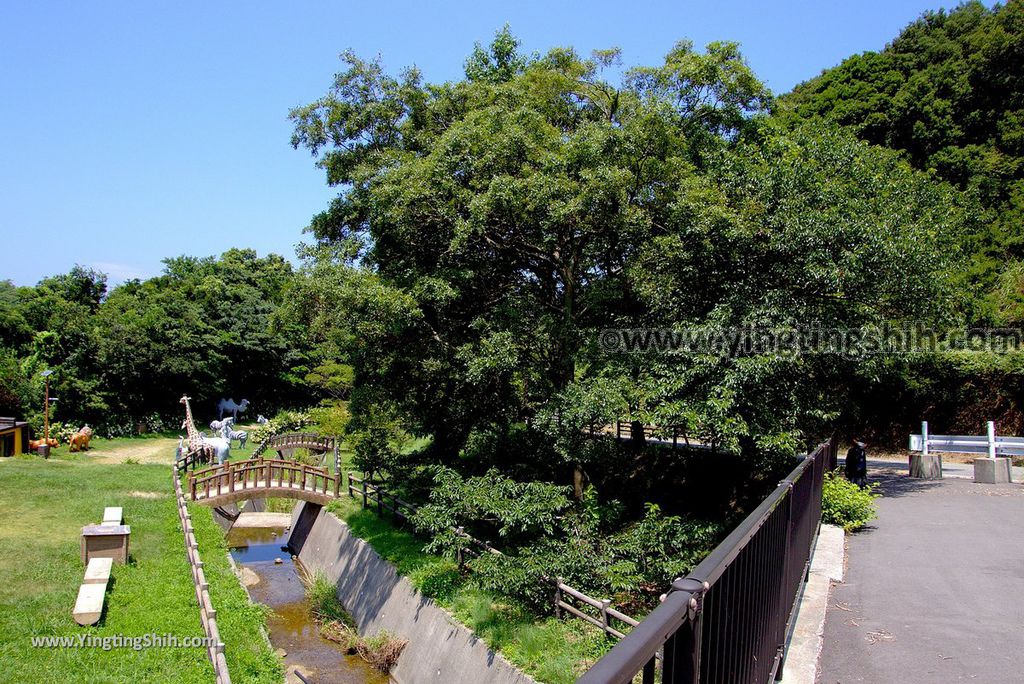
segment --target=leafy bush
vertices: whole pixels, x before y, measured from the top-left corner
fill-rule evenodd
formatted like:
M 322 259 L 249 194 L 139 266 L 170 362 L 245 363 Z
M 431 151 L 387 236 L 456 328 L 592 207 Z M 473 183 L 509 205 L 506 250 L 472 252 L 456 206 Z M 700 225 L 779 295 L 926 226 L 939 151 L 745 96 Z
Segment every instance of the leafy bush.
M 463 583 L 463 579 L 458 567 L 453 561 L 441 560 L 436 562 L 425 564 L 410 573 L 409 578 L 412 583 L 424 596 L 445 601 L 449 600 Z
M 825 473 L 822 496 L 822 522 L 842 526 L 847 532 L 859 529 L 876 517 L 877 512 L 874 500 L 880 496 L 875 490 L 877 486 L 873 484 L 864 490 L 855 484 L 844 479 L 838 471 Z
M 300 430 L 311 425 L 314 421 L 308 412 L 294 411 L 281 411 L 264 424 L 260 425 L 253 430 L 250 438 L 254 444 L 258 444 L 272 436 L 281 433 Z

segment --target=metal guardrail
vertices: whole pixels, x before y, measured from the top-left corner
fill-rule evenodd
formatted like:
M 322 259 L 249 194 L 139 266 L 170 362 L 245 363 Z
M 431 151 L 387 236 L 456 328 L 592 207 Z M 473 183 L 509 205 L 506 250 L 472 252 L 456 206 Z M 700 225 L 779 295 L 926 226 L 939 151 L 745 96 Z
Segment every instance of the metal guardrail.
M 941 453 L 956 453 L 983 454 L 990 457 L 1024 456 L 1024 437 L 996 436 L 994 421 L 987 422 L 988 434 L 979 436 L 953 435 L 934 435 L 929 433 L 928 422 L 923 420 L 921 434 L 910 434 L 909 450 L 927 454 L 932 452 Z
M 643 684 L 658 682 L 657 658 L 661 651 L 660 681 L 666 684 L 708 684 L 715 682 L 766 684 L 782 671 L 787 637 L 820 522 L 822 486 L 825 472 L 836 466 L 836 442 L 830 439 L 804 458 L 776 489 L 724 540 L 688 576 L 674 582 L 664 601 L 577 681 L 581 684 L 627 684 L 640 674 Z
M 201 623 L 206 636 L 213 645 L 208 647 L 207 653 L 213 667 L 216 678 L 216 684 L 232 684 L 224 652 L 225 646 L 220 637 L 217 622 L 217 612 L 213 607 L 209 592 L 209 585 L 206 580 L 204 567 L 200 557 L 191 519 L 187 506 L 177 469 L 172 470 L 179 519 L 182 525 L 187 556 L 189 563 L 196 595 L 199 606 Z

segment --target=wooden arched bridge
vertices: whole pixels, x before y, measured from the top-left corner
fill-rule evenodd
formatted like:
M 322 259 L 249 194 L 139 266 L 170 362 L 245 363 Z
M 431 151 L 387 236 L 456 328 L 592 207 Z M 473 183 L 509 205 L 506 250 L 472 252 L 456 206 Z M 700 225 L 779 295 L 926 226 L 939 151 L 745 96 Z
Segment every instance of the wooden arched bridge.
M 248 460 L 236 461 L 228 460 L 223 463 L 196 470 L 196 466 L 204 460 L 203 450 L 179 456 L 175 464 L 179 472 L 193 468 L 188 474 L 186 489 L 192 501 L 216 507 L 243 500 L 270 497 L 292 498 L 322 504 L 338 496 L 341 486 L 340 438 L 334 436 L 305 432 L 293 432 L 273 435 L 258 445 Z M 304 449 L 321 456 L 319 465 L 312 465 L 294 460 L 296 449 Z M 324 464 L 328 453 L 333 453 L 335 476 Z M 262 455 L 269 450 L 277 453 L 277 459 L 266 459 Z
M 268 450 L 277 452 L 279 458 L 287 458 L 293 455 L 296 449 L 305 449 L 311 452 L 325 455 L 329 452 L 333 452 L 337 456 L 339 448 L 339 439 L 335 436 L 306 432 L 291 432 L 270 436 L 255 448 L 252 454 L 253 458 L 261 456 Z
M 271 497 L 293 498 L 323 505 L 339 496 L 342 475 L 331 474 L 326 467 L 313 466 L 291 460 L 255 458 L 236 462 L 231 461 L 188 473 L 186 490 L 191 500 L 201 504 L 217 507 L 247 499 Z

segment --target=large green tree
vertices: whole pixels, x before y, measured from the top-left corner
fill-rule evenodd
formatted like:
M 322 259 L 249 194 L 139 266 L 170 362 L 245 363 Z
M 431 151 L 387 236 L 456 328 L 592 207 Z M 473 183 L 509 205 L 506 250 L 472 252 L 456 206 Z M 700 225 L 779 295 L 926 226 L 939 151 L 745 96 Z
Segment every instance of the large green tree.
M 319 245 L 310 255 L 300 308 L 316 330 L 348 352 L 355 368 L 354 417 L 383 405 L 406 418 L 450 457 L 477 433 L 499 430 L 536 414 L 567 463 L 575 466 L 579 494 L 588 448 L 578 428 L 613 418 L 650 418 L 684 424 L 693 435 L 729 448 L 793 449 L 826 421 L 836 404 L 821 389 L 842 367 L 806 361 L 759 356 L 607 354 L 598 344 L 598 331 L 607 327 L 776 325 L 802 319 L 856 325 L 913 316 L 939 320 L 950 313 L 947 260 L 954 256 L 965 200 L 895 158 L 826 127 L 786 133 L 765 120 L 772 98 L 731 43 L 713 43 L 702 53 L 680 42 L 659 66 L 631 69 L 617 85 L 602 76 L 619 55 L 611 50 L 586 59 L 567 48 L 529 59 L 519 54 L 507 29 L 468 59 L 465 80 L 427 85 L 415 69 L 396 77 L 350 53 L 326 97 L 293 111 L 295 146 L 309 148 L 340 195 L 309 226 Z

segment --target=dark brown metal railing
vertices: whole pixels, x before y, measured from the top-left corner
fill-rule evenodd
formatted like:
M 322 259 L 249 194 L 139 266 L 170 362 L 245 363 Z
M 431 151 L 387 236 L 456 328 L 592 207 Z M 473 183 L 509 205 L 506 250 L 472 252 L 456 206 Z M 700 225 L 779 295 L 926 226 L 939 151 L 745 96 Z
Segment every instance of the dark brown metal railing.
M 666 684 L 764 684 L 781 675 L 787 636 L 820 522 L 822 485 L 825 471 L 836 466 L 836 442 L 829 439 L 804 459 L 780 484 L 721 544 L 685 578 L 676 581 L 662 603 L 577 681 L 581 684 L 626 684 L 640 673 L 644 684 L 659 682 L 656 656 L 663 651 L 660 681 Z

